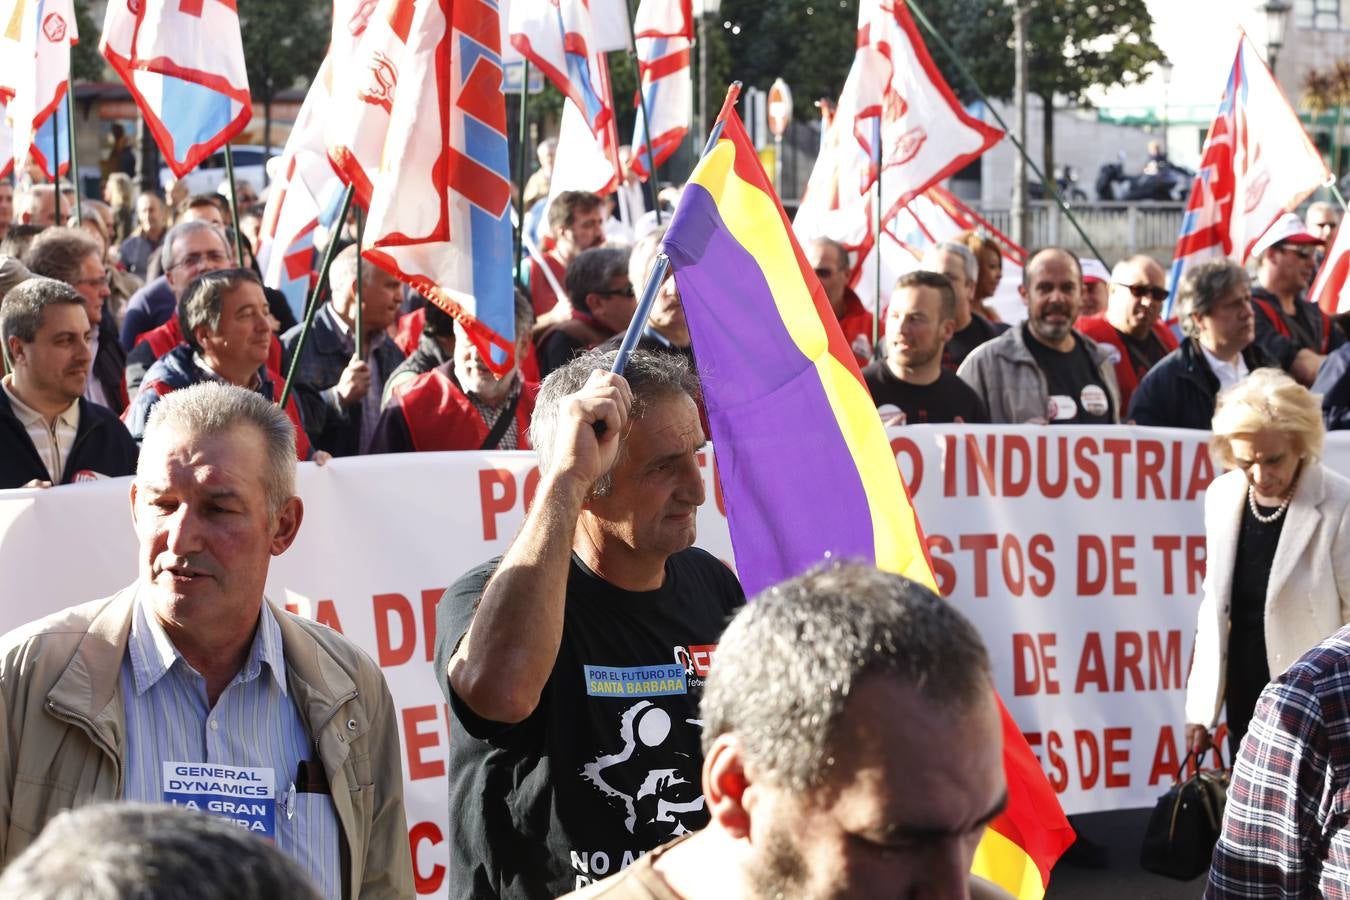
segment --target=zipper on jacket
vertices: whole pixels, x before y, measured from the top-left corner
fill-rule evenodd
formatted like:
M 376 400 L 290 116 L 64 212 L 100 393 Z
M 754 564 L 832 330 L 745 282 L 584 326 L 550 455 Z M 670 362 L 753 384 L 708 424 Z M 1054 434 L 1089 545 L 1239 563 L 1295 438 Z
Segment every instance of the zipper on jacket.
M 80 728 L 98 748 L 104 752 L 114 764 L 116 796 L 119 800 L 123 792 L 123 766 L 114 748 L 107 743 L 94 727 L 91 720 L 60 708 L 52 701 L 48 700 L 46 704 L 47 711 L 56 719 L 70 725 Z

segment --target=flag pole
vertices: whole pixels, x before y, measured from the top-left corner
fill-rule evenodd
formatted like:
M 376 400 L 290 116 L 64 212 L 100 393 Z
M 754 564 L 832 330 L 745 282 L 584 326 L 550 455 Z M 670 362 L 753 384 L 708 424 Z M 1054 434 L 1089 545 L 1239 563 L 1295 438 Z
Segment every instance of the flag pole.
M 344 192 L 340 209 L 336 220 L 338 229 L 330 235 L 324 253 L 318 278 L 311 292 L 307 302 L 303 324 L 288 367 L 285 382 L 277 404 L 284 409 L 291 393 L 300 358 L 310 333 L 324 287 L 335 255 L 340 233 L 353 200 L 354 188 L 349 184 Z
M 631 46 L 630 53 L 634 66 L 637 79 L 637 91 L 640 110 L 644 125 L 647 162 L 647 192 L 655 213 L 656 225 L 660 227 L 662 220 L 658 197 L 652 135 L 652 123 L 643 82 L 641 61 L 637 53 L 634 16 L 631 12 L 628 19 Z M 621 179 L 620 188 L 624 184 Z
M 1347 205 L 1346 200 L 1335 181 L 1333 181 L 1329 186 L 1329 188 L 1335 198 L 1341 206 L 1343 212 L 1347 210 Z
M 233 225 L 233 232 L 236 257 L 236 265 L 243 267 L 243 243 L 237 199 L 237 193 L 231 146 L 227 141 L 224 146 L 224 154 L 229 193 L 228 198 Z
M 665 253 L 661 252 L 656 257 L 652 271 L 648 278 L 638 305 L 626 331 L 611 371 L 615 374 L 622 375 L 628 361 L 636 347 L 645 328 L 648 317 L 660 287 L 669 269 L 670 259 Z M 723 130 L 725 117 L 735 106 L 742 88 L 741 81 L 735 81 L 730 85 L 721 111 L 713 127 L 700 159 L 707 156 L 717 144 Z M 604 429 L 597 428 L 597 434 Z
M 1042 184 L 1082 239 L 1090 253 L 1105 266 L 1105 259 L 1092 242 L 1086 232 L 1063 199 L 1052 179 L 1048 179 L 1027 151 L 1019 138 L 998 112 L 959 56 L 913 0 L 904 0 L 907 6 L 932 39 L 944 50 L 999 124 L 1034 174 L 1040 179 Z M 1046 109 L 1043 114 L 1051 115 L 1053 111 Z
M 357 233 L 356 276 L 355 286 L 356 302 L 354 317 L 354 348 L 353 359 L 359 361 L 364 359 L 363 345 L 364 341 L 363 279 L 363 270 L 364 264 L 362 256 L 365 220 L 363 208 L 358 203 L 355 209 Z M 345 222 L 341 222 L 338 230 L 341 234 L 341 227 L 345 227 Z
M 873 360 L 880 357 L 880 326 L 882 306 L 882 223 L 883 219 L 882 204 L 882 175 L 884 167 L 884 153 L 878 124 L 877 155 L 877 171 L 875 181 L 875 204 L 876 210 L 874 218 L 875 227 L 873 252 L 875 272 L 875 282 L 874 313 L 871 332 Z
M 72 211 L 72 224 L 77 228 L 81 219 L 80 203 L 81 198 L 75 131 L 74 84 L 72 71 L 68 80 L 66 101 L 68 125 L 69 161 L 68 172 L 75 190 L 75 207 Z M 56 127 L 57 123 L 54 112 L 53 124 L 54 132 L 60 132 Z M 58 196 L 55 207 L 59 215 L 60 201 Z M 59 194 L 59 176 L 57 180 Z
M 526 183 L 526 171 L 528 164 L 528 120 L 527 116 L 528 106 L 530 63 L 528 58 L 523 58 L 522 85 L 520 107 L 518 161 L 518 184 L 520 195 L 520 213 L 517 219 L 515 257 L 516 282 L 523 290 L 526 286 L 522 265 L 526 211 L 524 197 Z

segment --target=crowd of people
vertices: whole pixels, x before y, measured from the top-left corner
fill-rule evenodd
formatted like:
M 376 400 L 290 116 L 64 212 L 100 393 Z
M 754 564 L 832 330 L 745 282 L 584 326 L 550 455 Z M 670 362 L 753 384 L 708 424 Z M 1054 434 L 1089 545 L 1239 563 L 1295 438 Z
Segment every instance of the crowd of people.
M 139 848 L 210 872 L 212 828 L 190 823 L 161 827 L 143 805 L 173 793 L 263 798 L 232 814 L 274 846 L 230 851 L 260 879 L 289 879 L 324 897 L 412 897 L 396 713 L 379 667 L 342 636 L 289 614 L 262 595 L 270 560 L 292 545 L 305 513 L 294 486 L 296 461 L 389 452 L 534 449 L 542 477 L 521 530 L 504 554 L 457 579 L 436 609 L 435 673 L 450 712 L 451 897 L 630 897 L 793 896 L 1004 894 L 967 874 L 981 833 L 1007 802 L 988 656 L 970 623 L 922 587 L 862 566 L 835 563 L 773 588 L 749 605 L 733 572 L 693 544 L 706 484 L 696 456 L 707 437 L 695 351 L 673 277 L 664 281 L 623 378 L 607 371 L 657 259 L 665 223 L 584 191 L 549 192 L 550 144 L 526 194 L 543 208 L 546 239 L 530 253 L 515 301 L 515 367 L 497 375 L 461 323 L 358 255 L 352 223 L 340 223 L 326 291 L 308 327 L 257 272 L 258 194 L 241 185 L 236 222 L 222 194 L 133 196 L 125 175 L 110 175 L 104 201 L 80 200 L 52 185 L 0 186 L 1 488 L 36 488 L 131 474 L 139 579 L 114 596 L 63 611 L 0 641 L 0 889 L 53 897 L 83 877 L 59 834 L 116 829 Z M 1350 481 L 1320 466 L 1323 431 L 1350 426 L 1350 348 L 1341 325 L 1304 296 L 1336 224 L 1335 209 L 1314 204 L 1306 221 L 1285 215 L 1255 246 L 1256 277 L 1227 259 L 1194 267 L 1176 288 L 1175 330 L 1160 319 L 1169 291 L 1159 261 L 1134 255 L 1107 266 L 1053 246 L 1028 255 L 1020 287 L 1026 320 L 1004 323 L 990 305 L 1004 261 L 998 244 L 973 231 L 933 246 L 891 289 L 880 322 L 848 283 L 857 260 L 829 238 L 802 247 L 885 424 L 1136 425 L 1214 430 L 1216 453 L 1228 469 L 1205 499 L 1210 563 L 1187 702 L 1187 746 L 1206 750 L 1226 704 L 1229 747 L 1245 746 L 1234 787 L 1242 814 L 1220 844 L 1216 879 L 1232 897 L 1272 876 L 1251 855 L 1275 842 L 1310 873 L 1346 853 L 1333 819 L 1345 712 L 1322 705 L 1350 650 L 1350 638 L 1332 636 L 1349 621 Z M 1319 773 L 1286 772 L 1288 821 L 1266 821 L 1271 766 L 1291 756 Z M 114 873 L 144 883 L 183 875 L 152 860 Z M 1295 712 L 1303 713 L 1296 747 L 1280 731 Z

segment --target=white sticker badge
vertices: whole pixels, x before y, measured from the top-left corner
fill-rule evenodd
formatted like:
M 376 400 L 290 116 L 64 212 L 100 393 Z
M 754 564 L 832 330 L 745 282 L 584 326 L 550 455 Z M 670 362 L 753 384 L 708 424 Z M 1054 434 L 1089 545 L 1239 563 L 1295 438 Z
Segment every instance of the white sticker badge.
M 1057 421 L 1072 420 L 1077 416 L 1078 408 L 1073 398 L 1063 395 L 1051 395 L 1049 399 L 1048 414 L 1051 421 Z
M 1095 384 L 1089 384 L 1082 389 L 1080 397 L 1082 408 L 1088 413 L 1095 416 L 1104 416 L 1109 410 L 1109 404 L 1107 396 L 1103 388 Z
M 239 767 L 226 765 L 179 762 L 163 762 L 163 802 L 221 817 L 255 834 L 274 840 L 276 836 L 276 791 L 274 770 L 269 767 Z

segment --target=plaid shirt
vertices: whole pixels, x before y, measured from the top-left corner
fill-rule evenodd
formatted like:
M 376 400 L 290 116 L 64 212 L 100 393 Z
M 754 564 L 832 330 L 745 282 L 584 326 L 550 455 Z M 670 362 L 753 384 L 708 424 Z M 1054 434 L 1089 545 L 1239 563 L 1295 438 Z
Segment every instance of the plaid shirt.
M 1205 898 L 1350 897 L 1350 712 L 1350 627 L 1345 628 L 1313 649 L 1263 691 L 1235 767 L 1221 835 L 1216 846 Z

